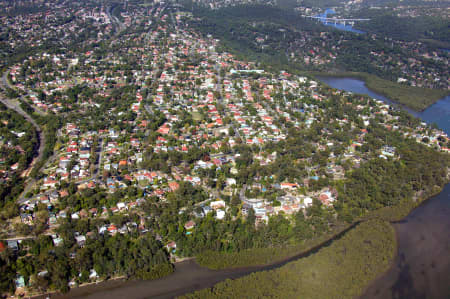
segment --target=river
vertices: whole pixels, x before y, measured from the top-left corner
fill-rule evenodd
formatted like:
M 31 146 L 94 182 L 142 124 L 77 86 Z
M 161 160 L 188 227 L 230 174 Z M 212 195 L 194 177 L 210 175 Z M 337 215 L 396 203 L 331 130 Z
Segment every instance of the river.
M 354 29 L 352 25 L 350 24 L 345 24 L 336 23 L 332 21 L 327 21 L 326 18 L 330 17 L 327 15 L 333 15 L 337 13 L 332 9 L 326 9 L 324 13 L 317 15 L 316 16 L 316 17 L 320 17 L 320 21 L 326 26 L 330 26 L 343 31 L 347 31 L 362 34 L 366 32 L 360 30 Z
M 402 107 L 402 109 L 406 110 L 413 115 L 430 124 L 435 123 L 450 136 L 450 96 L 448 96 L 438 101 L 420 113 L 406 107 Z M 389 104 L 395 104 L 387 98 L 368 89 L 365 85 L 364 81 L 358 79 L 352 78 L 331 77 L 319 76 L 318 79 L 330 86 L 334 88 L 362 94 L 366 94 L 373 98 L 380 100 Z
M 450 298 L 449 280 L 450 274 L 450 216 L 450 184 L 447 184 L 443 191 L 414 210 L 401 222 L 394 224 L 397 233 L 398 245 L 398 254 L 392 268 L 377 279 L 368 287 L 362 298 Z M 110 299 L 121 298 L 133 299 L 144 298 L 171 298 L 203 288 L 211 287 L 218 282 L 228 279 L 234 279 L 258 271 L 274 269 L 294 260 L 308 255 L 317 251 L 320 246 L 305 254 L 300 254 L 287 260 L 267 266 L 222 270 L 210 270 L 199 266 L 192 260 L 177 263 L 173 274 L 161 279 L 149 281 L 137 280 L 133 281 L 113 280 L 73 289 L 66 295 L 52 295 L 51 298 L 90 298 L 95 299 L 106 298 Z M 450 132 L 450 97 L 446 97 L 420 113 L 410 111 L 428 123 L 435 122 L 448 133 Z M 333 87 L 367 95 L 391 103 L 388 99 L 367 89 L 362 81 L 356 79 L 321 77 L 322 81 Z
M 403 220 L 394 224 L 397 236 L 398 246 L 398 254 L 392 266 L 389 270 L 374 281 L 360 298 L 378 298 L 382 299 L 397 298 L 450 298 L 450 184 L 447 184 L 441 193 L 428 200 L 414 210 Z M 449 135 L 450 133 L 450 96 L 446 96 L 422 112 L 418 112 L 407 109 L 412 114 L 430 124 L 434 122 Z M 393 103 L 386 98 L 368 89 L 362 80 L 350 78 L 319 77 L 319 79 L 330 86 L 339 89 L 368 95 L 388 103 Z
M 213 270 L 200 266 L 192 259 L 187 260 L 175 264 L 175 271 L 170 275 L 160 279 L 154 280 L 133 280 L 127 281 L 123 279 L 115 280 L 110 280 L 73 289 L 67 294 L 52 294 L 51 298 L 55 299 L 78 298 L 100 299 L 102 298 L 115 299 L 128 298 L 126 299 L 160 298 L 171 298 L 202 289 L 212 287 L 217 283 L 229 279 L 235 279 L 255 272 L 264 271 L 275 269 L 283 266 L 290 262 L 303 258 L 315 253 L 325 246 L 329 246 L 333 241 L 341 238 L 348 231 L 354 228 L 359 223 L 354 223 L 330 239 L 314 247 L 307 251 L 271 264 L 258 266 L 219 270 Z M 47 296 L 43 295 L 36 298 L 43 299 Z
M 56 294 L 51 296 L 51 298 L 80 298 L 99 299 L 103 298 L 114 299 L 120 299 L 125 298 L 130 299 L 153 298 L 171 298 L 201 289 L 210 287 L 219 282 L 229 278 L 237 278 L 258 270 L 258 267 L 215 271 L 200 266 L 193 260 L 187 260 L 176 264 L 176 269 L 173 274 L 160 279 L 144 281 L 142 280 L 132 280 L 128 281 L 122 280 L 110 280 L 108 281 L 72 289 L 67 295 Z

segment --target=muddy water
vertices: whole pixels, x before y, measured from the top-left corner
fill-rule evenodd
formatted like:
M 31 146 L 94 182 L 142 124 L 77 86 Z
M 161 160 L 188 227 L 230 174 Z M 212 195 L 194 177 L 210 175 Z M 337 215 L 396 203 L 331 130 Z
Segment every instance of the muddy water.
M 450 186 L 448 183 L 443 191 L 438 195 L 429 200 L 413 211 L 401 222 L 394 224 L 396 230 L 398 242 L 398 254 L 391 268 L 372 283 L 361 298 L 450 298 Z M 234 279 L 258 271 L 268 270 L 282 266 L 288 262 L 308 255 L 329 244 L 329 242 L 317 247 L 309 252 L 269 266 L 254 267 L 216 271 L 201 267 L 191 260 L 176 264 L 176 271 L 170 276 L 155 281 L 126 281 L 120 280 L 110 281 L 74 289 L 65 295 L 52 295 L 51 298 L 89 298 L 96 299 L 105 298 L 110 299 L 171 298 L 203 288 L 211 287 L 218 282 L 228 279 Z M 446 97 L 421 113 L 413 113 L 427 122 L 435 122 L 448 133 L 450 132 L 450 97 Z M 360 93 L 366 93 L 374 97 L 385 100 L 381 97 L 366 89 L 362 81 L 349 78 L 332 78 L 332 87 Z M 350 90 L 353 85 L 359 90 Z
M 124 298 L 129 299 L 154 298 L 171 298 L 205 288 L 213 287 L 216 283 L 229 279 L 235 279 L 254 272 L 270 270 L 280 267 L 292 261 L 309 256 L 324 247 L 329 245 L 335 240 L 339 239 L 348 231 L 355 227 L 358 223 L 357 222 L 339 233 L 329 240 L 322 243 L 305 252 L 272 264 L 259 266 L 232 269 L 218 270 L 211 270 L 200 266 L 192 259 L 180 263 L 176 263 L 174 273 L 166 277 L 156 280 L 149 280 L 145 281 L 139 280 L 130 281 L 120 280 L 112 280 L 72 289 L 70 292 L 64 295 L 58 294 L 52 294 L 50 298 L 82 298 L 99 299 L 103 298 L 112 299 L 120 299 Z M 45 296 L 40 297 L 45 299 Z
M 401 222 L 394 224 L 398 242 L 398 254 L 391 268 L 370 284 L 361 298 L 378 298 L 382 299 L 397 298 L 401 299 L 430 298 L 450 298 L 450 184 L 447 184 L 441 193 L 430 199 L 413 211 Z M 447 96 L 420 113 L 410 110 L 408 112 L 428 123 L 435 123 L 448 134 L 450 134 L 450 96 Z M 365 94 L 391 104 L 389 99 L 370 90 L 366 87 L 363 81 L 352 78 L 319 77 L 320 80 L 335 88 L 357 93 Z
M 66 295 L 55 295 L 50 298 L 91 298 L 98 299 L 102 298 L 113 299 L 165 298 L 172 298 L 199 289 L 213 286 L 216 283 L 229 278 L 237 278 L 257 270 L 257 268 L 249 268 L 234 270 L 226 270 L 216 271 L 201 267 L 192 260 L 187 260 L 176 265 L 176 271 L 169 276 L 161 279 L 150 281 L 108 281 L 97 284 L 73 289 Z
M 450 183 L 443 190 L 439 195 L 427 201 L 421 206 L 412 212 L 403 220 L 394 225 L 396 230 L 398 243 L 398 254 L 391 269 L 372 283 L 361 298 L 378 298 L 382 299 L 397 298 L 450 298 Z

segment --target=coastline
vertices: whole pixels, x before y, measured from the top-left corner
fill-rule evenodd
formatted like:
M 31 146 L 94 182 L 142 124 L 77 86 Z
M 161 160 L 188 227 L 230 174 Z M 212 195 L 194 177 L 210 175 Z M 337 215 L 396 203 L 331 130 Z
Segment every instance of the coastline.
M 373 219 L 378 219 L 386 221 L 393 225 L 402 221 L 422 205 L 432 198 L 440 194 L 447 185 L 450 184 L 450 169 L 446 183 L 436 191 L 431 190 L 427 192 L 421 190 L 426 194 L 417 198 L 415 202 L 402 202 L 397 205 L 390 207 L 386 207 L 367 213 L 367 214 L 356 219 L 352 222 L 342 227 L 338 230 L 330 234 L 325 238 L 321 239 L 317 244 L 310 246 L 304 249 L 291 254 L 278 256 L 269 263 L 247 264 L 243 265 L 239 264 L 232 264 L 226 267 L 214 267 L 204 263 L 198 262 L 196 258 L 194 258 L 198 265 L 213 270 L 228 270 L 249 267 L 269 267 L 269 266 L 301 258 L 319 250 L 340 237 L 360 223 Z M 218 254 L 217 254 L 216 258 L 224 258 Z M 256 249 L 249 249 L 248 252 L 254 251 Z M 393 215 L 391 215 L 390 211 L 394 211 Z M 433 188 L 438 186 L 435 185 Z
M 435 260 L 439 263 L 430 277 L 438 277 L 430 287 L 391 296 L 398 298 L 450 298 L 450 253 L 450 236 L 441 227 L 450 228 L 450 217 L 442 222 L 443 215 L 450 215 L 450 128 L 434 121 L 450 113 L 436 113 L 443 103 L 450 109 L 450 95 L 448 66 L 449 50 L 422 44 L 421 36 L 445 40 L 445 3 L 424 3 L 335 3 L 338 14 L 324 19 L 315 13 L 327 3 L 301 2 L 177 2 L 149 1 L 99 2 L 5 2 L 2 36 L 6 91 L 0 91 L 39 124 L 38 133 L 20 118 L 5 112 L 4 133 L 0 138 L 0 180 L 10 183 L 2 194 L 7 205 L 0 215 L 1 238 L 0 242 L 1 298 L 141 299 L 146 298 L 307 298 L 376 299 L 365 294 L 372 291 L 380 299 L 398 284 L 402 290 L 410 287 L 391 273 L 411 264 L 415 286 L 431 283 L 426 275 L 422 281 L 414 265 L 426 261 L 431 272 Z M 332 88 L 335 81 L 354 82 L 381 95 L 374 99 L 353 88 L 346 91 Z M 327 22 L 338 26 L 371 25 L 375 30 L 354 34 L 327 29 Z M 448 288 L 448 297 L 424 291 L 442 289 Z M 212 296 L 195 296 L 197 290 L 211 290 Z M 16 185 L 16 177 L 28 163 L 29 168 Z M 200 263 L 200 257 L 212 251 L 206 264 Z M 239 284 L 247 296 L 239 296 Z
M 445 279 L 450 271 L 450 261 L 444 259 L 449 256 L 445 244 L 450 238 L 446 232 L 450 221 L 447 216 L 450 206 L 446 194 L 440 195 L 445 189 L 450 189 L 449 181 L 438 194 L 434 194 L 418 203 L 416 207 L 412 209 L 408 215 L 399 220 L 391 222 L 396 234 L 397 248 L 397 253 L 387 270 L 381 273 L 366 286 L 358 299 L 375 298 L 385 299 L 394 298 L 424 298 L 426 294 L 432 298 L 438 298 L 450 295 L 450 289 L 444 290 L 446 284 Z M 441 235 L 445 236 L 443 241 L 435 236 Z
M 365 294 L 368 289 L 372 286 L 372 283 L 378 280 L 391 270 L 395 265 L 399 252 L 399 246 L 400 237 L 398 231 L 395 227 L 395 224 L 401 223 L 416 210 L 438 195 L 443 191 L 446 186 L 450 184 L 450 178 L 443 187 L 442 186 L 438 192 L 434 192 L 430 195 L 421 199 L 417 201 L 413 208 L 411 208 L 407 214 L 398 219 L 394 219 L 389 222 L 395 229 L 396 241 L 396 251 L 394 257 L 389 266 L 387 270 L 381 273 L 370 283 L 364 289 L 359 299 L 364 299 L 363 294 Z
M 416 87 L 400 84 L 383 79 L 375 75 L 359 72 L 334 71 L 326 72 L 318 72 L 312 71 L 307 73 L 307 74 L 320 81 L 319 77 L 350 78 L 357 79 L 364 81 L 364 83 L 368 89 L 385 97 L 397 105 L 401 107 L 414 110 L 416 112 L 422 112 L 432 105 L 450 94 L 450 91 L 435 89 Z M 423 98 L 429 99 L 425 102 Z
M 119 277 L 115 277 L 105 280 L 97 281 L 93 282 L 89 282 L 81 284 L 73 288 L 74 290 L 83 288 L 107 282 L 122 281 L 126 281 L 126 280 L 125 276 L 117 276 Z M 25 296 L 29 298 L 32 299 L 42 299 L 53 296 L 54 295 L 58 296 L 59 295 L 65 295 L 56 290 L 54 291 L 49 291 L 42 294 L 34 294 L 32 293 Z
M 212 269 L 197 263 L 195 257 L 186 258 L 180 261 L 175 262 L 174 265 L 180 265 L 183 269 L 189 265 L 196 264 L 193 266 L 210 275 L 213 281 L 215 275 L 220 276 L 220 280 L 212 284 L 228 279 L 235 279 L 252 273 L 257 272 L 275 269 L 294 261 L 304 258 L 328 246 L 348 232 L 361 222 L 376 218 L 382 218 L 376 214 L 371 217 L 362 218 L 353 222 L 317 245 L 291 255 L 274 260 L 269 263 L 263 264 L 232 267 L 217 269 Z M 185 275 L 189 274 L 189 271 L 181 270 L 187 273 L 178 273 L 176 266 L 174 272 L 164 277 L 154 280 L 137 280 L 133 279 L 127 280 L 123 276 L 97 282 L 88 283 L 72 288 L 70 292 L 66 294 L 62 294 L 56 291 L 38 295 L 34 295 L 30 298 L 45 298 L 49 294 L 57 298 L 72 298 L 98 294 L 100 296 L 101 292 L 134 286 L 140 286 L 158 283 L 167 284 L 170 278 L 180 274 Z M 399 254 L 399 235 L 395 225 L 402 221 L 418 208 L 440 193 L 450 182 L 446 182 L 448 183 L 442 187 L 439 192 L 434 192 L 430 195 L 420 200 L 410 209 L 406 215 L 400 218 L 391 220 L 387 220 L 394 228 L 396 237 L 395 252 L 393 260 L 389 262 L 389 267 L 384 271 L 378 274 L 364 289 L 360 296 L 361 296 L 377 281 L 389 272 L 396 264 Z M 193 283 L 188 292 L 204 289 L 209 286 L 203 287 L 198 283 Z M 173 286 L 173 291 L 177 291 L 176 286 Z M 163 295 L 162 298 L 168 298 Z M 178 293 L 180 295 L 185 293 Z
M 450 182 L 448 179 L 446 184 L 438 190 L 432 192 L 427 196 L 422 197 L 422 199 L 416 201 L 414 205 L 409 208 L 407 213 L 399 218 L 392 218 L 391 220 L 385 219 L 379 215 L 372 215 L 373 217 L 370 217 L 371 215 L 367 215 L 369 217 L 361 218 L 361 220 L 357 222 L 353 222 L 351 226 L 345 232 L 350 232 L 357 224 L 375 220 L 386 221 L 390 224 L 395 234 L 394 244 L 394 253 L 389 263 L 386 267 L 384 271 L 379 272 L 373 279 L 369 281 L 367 285 L 363 288 L 361 292 L 358 296 L 358 298 L 366 298 L 364 295 L 370 287 L 372 287 L 373 283 L 385 277 L 386 273 L 389 273 L 398 261 L 400 256 L 402 255 L 400 251 L 400 245 L 401 235 L 400 235 L 396 225 L 405 219 L 409 217 L 422 206 L 427 203 L 441 193 L 446 187 L 450 186 Z M 332 244 L 337 239 L 331 239 L 328 245 Z M 316 252 L 326 247 L 328 246 L 321 246 Z M 302 258 L 302 257 L 292 260 L 292 262 L 296 261 Z M 401 210 L 403 208 L 400 206 Z
M 191 257 L 181 258 L 175 262 L 171 263 L 176 267 L 173 272 L 163 277 L 157 279 L 151 280 L 128 279 L 124 276 L 120 276 L 95 282 L 85 283 L 72 288 L 67 294 L 63 294 L 57 291 L 52 291 L 41 294 L 30 295 L 32 299 L 40 299 L 46 298 L 47 295 L 53 295 L 57 298 L 71 298 L 71 292 L 80 293 L 95 293 L 95 291 L 91 292 L 87 289 L 91 286 L 97 285 L 101 288 L 112 289 L 119 287 L 123 284 L 151 283 L 155 281 L 168 279 L 176 274 L 177 269 L 176 265 L 184 265 L 190 263 L 195 263 L 196 266 L 204 270 L 213 273 L 224 272 L 230 275 L 234 273 L 238 275 L 239 277 L 255 272 L 263 271 L 280 267 L 290 262 L 310 255 L 316 252 L 322 248 L 331 244 L 334 240 L 338 239 L 353 228 L 360 222 L 355 222 L 342 228 L 338 231 L 332 234 L 331 237 L 325 238 L 315 245 L 310 246 L 306 249 L 284 257 L 274 260 L 269 263 L 264 263 L 251 265 L 213 269 L 203 265 L 201 265 L 196 261 L 196 257 Z M 72 297 L 78 297 L 81 295 L 76 295 Z M 239 274 L 244 273 L 243 275 Z
M 395 266 L 395 262 L 398 257 L 399 253 L 399 236 L 398 232 L 392 222 L 389 222 L 391 225 L 395 233 L 395 250 L 393 258 L 390 262 L 386 270 L 381 272 L 377 274 L 375 278 L 366 285 L 362 290 L 362 291 L 358 297 L 358 299 L 365 299 L 364 296 L 370 288 L 374 282 L 379 280 L 383 277 Z
M 123 275 L 118 276 L 91 282 L 83 283 L 75 287 L 71 288 L 69 292 L 73 290 L 76 291 L 80 291 L 94 285 L 109 284 L 117 284 L 125 283 L 128 281 L 132 282 L 133 281 L 153 281 L 151 280 L 147 280 L 129 279 Z M 43 299 L 50 295 L 53 295 L 65 297 L 69 293 L 65 294 L 61 293 L 58 291 L 50 291 L 43 294 L 30 294 L 28 298 L 35 299 Z M 186 258 L 180 258 L 175 261 L 171 264 L 175 266 L 187 261 L 195 260 L 195 257 L 188 257 Z M 174 271 L 167 275 L 153 280 L 163 279 L 173 274 Z
M 396 251 L 393 259 L 390 263 L 388 268 L 384 271 L 378 274 L 363 290 L 358 299 L 366 299 L 365 295 L 372 287 L 392 270 L 398 262 L 399 254 L 400 235 L 396 225 L 401 223 L 415 211 L 422 206 L 427 203 L 432 199 L 439 195 L 444 189 L 444 188 L 450 184 L 450 170 L 449 168 L 447 178 L 447 183 L 442 187 L 440 187 L 438 191 L 433 192 L 429 195 L 424 197 L 418 197 L 414 205 L 408 212 L 406 215 L 404 215 L 397 219 L 388 220 L 393 227 L 395 231 L 395 237 L 396 245 L 395 247 Z
M 260 268 L 270 267 L 271 265 L 278 264 L 282 261 L 288 262 L 292 259 L 299 259 L 303 257 L 298 255 L 306 255 L 312 253 L 313 250 L 319 250 L 326 245 L 325 243 L 334 241 L 336 234 L 334 234 L 313 248 L 309 248 L 281 258 L 273 260 L 270 264 L 264 263 L 253 265 L 248 265 L 237 267 L 231 267 L 223 268 L 231 272 L 241 270 L 249 270 L 249 267 L 252 267 L 251 272 L 261 271 L 258 269 L 253 269 L 253 267 Z M 426 193 L 416 198 L 416 200 L 409 205 L 404 207 L 400 205 L 389 207 L 393 210 L 398 209 L 401 213 L 403 208 L 404 210 L 403 215 L 397 218 L 387 219 L 391 224 L 395 224 L 401 222 L 404 218 L 408 217 L 411 213 L 430 199 L 442 192 L 442 191 L 449 183 L 449 177 L 447 174 L 447 183 L 442 187 L 437 190 L 433 187 Z M 369 213 L 360 219 L 363 221 L 367 220 L 371 216 L 375 218 L 383 216 L 383 213 L 378 213 L 381 215 L 369 215 L 373 213 Z M 96 285 L 110 282 L 114 279 L 111 279 L 100 282 L 88 284 L 90 285 Z M 344 228 L 343 230 L 348 229 L 357 222 L 355 221 Z M 394 261 L 391 261 L 390 268 L 394 265 L 397 257 L 394 257 Z M 379 273 L 377 277 L 381 277 L 387 272 Z M 88 285 L 84 285 L 73 289 L 80 289 Z M 150 283 L 153 281 L 140 281 L 143 283 Z M 172 274 L 160 279 L 164 279 L 175 274 L 171 273 Z M 133 280 L 128 281 L 138 283 L 139 281 Z M 398 234 L 396 230 L 396 238 L 398 238 Z M 398 254 L 398 245 L 396 245 L 397 252 Z M 195 260 L 191 256 L 190 260 Z M 120 288 L 122 286 L 116 286 L 116 288 Z M 123 283 L 127 283 L 126 279 Z M 247 275 L 246 273 L 241 275 Z M 35 298 L 41 298 L 40 296 Z
M 268 271 L 259 272 L 234 280 L 227 280 L 219 283 L 213 287 L 204 289 L 197 292 L 187 294 L 180 298 L 227 298 L 236 297 L 255 298 L 259 297 L 302 298 L 353 298 L 359 295 L 365 284 L 372 280 L 379 272 L 383 272 L 389 265 L 389 261 L 394 258 L 395 248 L 395 231 L 391 224 L 382 220 L 373 219 L 360 223 L 341 238 L 316 253 L 303 259 L 298 259 L 282 267 Z

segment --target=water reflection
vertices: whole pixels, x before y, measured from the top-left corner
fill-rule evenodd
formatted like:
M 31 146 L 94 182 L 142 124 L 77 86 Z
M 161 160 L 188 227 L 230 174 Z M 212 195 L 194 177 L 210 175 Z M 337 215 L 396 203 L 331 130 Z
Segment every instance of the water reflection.
M 397 233 L 398 249 L 398 254 L 391 268 L 384 274 L 370 285 L 360 299 L 373 298 L 381 299 L 398 298 L 406 298 L 410 299 L 421 298 L 450 298 L 450 233 L 450 184 L 447 184 L 441 193 L 427 201 L 409 214 L 405 219 L 394 224 Z M 450 134 L 450 96 L 446 96 L 422 112 L 417 112 L 407 109 L 411 113 L 429 124 L 435 123 L 448 134 Z M 320 77 L 319 79 L 331 87 L 356 93 L 365 94 L 390 104 L 393 104 L 389 99 L 370 90 L 366 87 L 363 81 L 351 78 Z

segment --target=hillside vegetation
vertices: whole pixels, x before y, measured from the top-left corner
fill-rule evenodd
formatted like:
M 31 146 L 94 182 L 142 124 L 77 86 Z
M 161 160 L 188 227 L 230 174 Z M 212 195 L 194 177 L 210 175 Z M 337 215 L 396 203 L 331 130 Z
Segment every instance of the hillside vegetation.
M 210 34 L 219 39 L 224 49 L 244 60 L 257 61 L 260 68 L 273 71 L 285 70 L 292 73 L 311 72 L 332 73 L 343 76 L 349 72 L 365 80 L 368 87 L 397 102 L 416 110 L 422 110 L 448 94 L 447 87 L 439 82 L 444 82 L 448 72 L 442 63 L 416 55 L 417 50 L 424 56 L 428 48 L 412 43 L 407 43 L 401 40 L 393 42 L 392 39 L 375 38 L 371 35 L 361 35 L 335 30 L 313 21 L 303 18 L 291 11 L 260 5 L 244 5 L 236 7 L 223 8 L 215 11 L 199 8 L 193 10 L 195 18 L 191 21 L 191 25 L 204 34 Z M 397 79 L 407 77 L 411 84 L 398 84 Z M 414 58 L 417 62 L 412 64 L 405 57 Z M 423 38 L 418 32 L 417 39 Z M 434 77 L 434 82 L 430 81 L 429 77 Z M 436 74 L 441 74 L 439 79 Z

